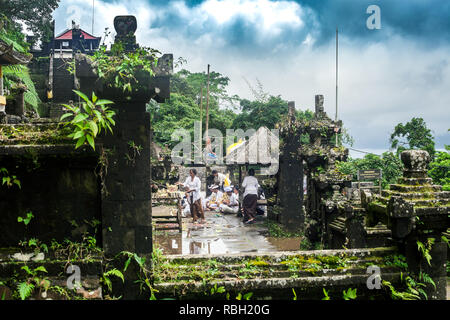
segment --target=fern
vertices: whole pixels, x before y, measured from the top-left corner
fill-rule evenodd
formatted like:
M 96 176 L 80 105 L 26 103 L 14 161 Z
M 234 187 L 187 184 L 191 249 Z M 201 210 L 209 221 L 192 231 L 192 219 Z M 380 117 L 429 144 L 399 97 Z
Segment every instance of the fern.
M 30 283 L 26 282 L 21 282 L 23 283 L 19 283 L 18 288 L 19 294 L 22 300 L 24 300 L 30 296 L 34 289 L 34 285 Z
M 124 282 L 124 277 L 122 272 L 115 268 L 103 273 L 103 281 L 107 286 L 110 292 L 112 289 L 112 283 L 110 279 L 110 276 L 115 276 L 119 278 Z
M 3 71 L 5 79 L 5 84 L 6 88 L 11 89 L 12 85 L 20 80 L 25 84 L 28 90 L 24 94 L 24 99 L 26 104 L 32 107 L 36 112 L 38 107 L 38 106 L 41 101 L 39 97 L 33 82 L 29 73 L 28 67 L 21 65 L 14 65 L 12 66 L 7 66 L 3 68 Z

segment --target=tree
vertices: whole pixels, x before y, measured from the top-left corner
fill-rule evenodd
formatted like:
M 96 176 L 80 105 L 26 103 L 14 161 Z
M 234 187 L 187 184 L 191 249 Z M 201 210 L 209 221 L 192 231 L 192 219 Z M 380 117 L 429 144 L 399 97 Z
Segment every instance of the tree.
M 434 158 L 435 152 L 435 147 L 434 138 L 432 134 L 430 129 L 427 128 L 425 121 L 421 118 L 413 118 L 408 122 L 405 125 L 401 123 L 397 124 L 390 138 L 391 148 L 396 149 L 396 154 L 399 155 L 403 151 L 409 149 L 422 149 L 427 151 L 433 159 Z
M 279 96 L 272 96 L 268 97 L 267 102 L 257 100 L 253 101 L 245 99 L 241 100 L 240 105 L 241 109 L 241 113 L 238 115 L 233 123 L 233 128 L 240 128 L 244 130 L 252 128 L 256 130 L 260 127 L 264 126 L 270 129 L 274 128 L 276 123 L 280 122 L 283 115 L 287 115 L 288 111 L 288 102 L 284 100 Z
M 52 35 L 51 28 L 52 12 L 58 7 L 60 0 L 0 0 L 0 6 L 2 13 L 11 19 L 14 23 L 19 24 L 19 22 L 24 22 L 28 30 L 32 32 L 36 36 L 38 40 L 44 41 L 48 41 Z
M 403 166 L 399 158 L 391 152 L 384 152 L 381 157 L 373 154 L 367 154 L 364 158 L 358 159 L 350 159 L 346 162 L 338 162 L 337 166 L 339 171 L 344 174 L 351 174 L 354 180 L 358 179 L 357 178 L 357 174 L 358 170 L 382 169 L 382 188 L 387 188 L 389 184 L 393 184 L 396 183 L 398 178 L 401 177 L 403 170 Z
M 443 186 L 443 190 L 450 191 L 450 155 L 449 153 L 450 149 L 450 145 L 446 145 L 445 148 L 448 151 L 441 152 L 437 152 L 436 159 L 430 163 L 429 168 L 429 177 L 433 178 L 433 182 Z

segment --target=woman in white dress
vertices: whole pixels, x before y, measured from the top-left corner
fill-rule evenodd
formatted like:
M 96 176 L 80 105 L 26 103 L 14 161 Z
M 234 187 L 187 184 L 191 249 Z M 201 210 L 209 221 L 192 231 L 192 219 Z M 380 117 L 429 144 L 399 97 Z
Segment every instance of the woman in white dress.
M 257 204 L 258 192 L 259 185 L 258 181 L 254 176 L 255 172 L 253 168 L 248 170 L 248 174 L 243 181 L 242 186 L 245 190 L 243 197 L 244 223 L 254 223 L 255 221 Z
M 197 172 L 196 169 L 190 169 L 189 173 L 190 177 L 187 177 L 183 185 L 186 190 L 186 194 L 188 201 L 190 205 L 190 211 L 192 215 L 194 223 L 199 217 L 202 224 L 205 222 L 205 219 L 201 201 L 201 196 L 200 192 L 201 188 L 201 183 L 200 179 L 196 176 Z

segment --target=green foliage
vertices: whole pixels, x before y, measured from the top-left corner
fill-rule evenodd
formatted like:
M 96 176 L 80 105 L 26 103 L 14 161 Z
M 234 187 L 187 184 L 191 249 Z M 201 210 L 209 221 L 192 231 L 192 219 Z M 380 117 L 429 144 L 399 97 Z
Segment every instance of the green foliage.
M 400 268 L 404 270 L 406 270 L 408 269 L 408 265 L 406 261 L 406 257 L 402 255 L 390 255 L 385 258 L 385 264 L 388 266 L 395 266 Z
M 76 149 L 87 143 L 95 150 L 95 146 L 94 139 L 101 133 L 102 129 L 105 131 L 109 130 L 112 134 L 112 128 L 110 127 L 115 125 L 113 118 L 116 112 L 105 106 L 114 102 L 107 100 L 99 100 L 93 91 L 91 101 L 86 95 L 81 92 L 74 90 L 74 91 L 80 98 L 84 100 L 79 107 L 72 105 L 64 105 L 70 112 L 65 114 L 61 117 L 61 121 L 67 118 L 71 118 L 71 120 L 64 125 L 71 127 L 74 131 L 67 137 L 77 140 Z
M 427 261 L 428 265 L 432 266 L 431 265 L 431 260 L 432 258 L 430 252 L 431 248 L 435 241 L 435 239 L 433 238 L 428 238 L 426 244 L 425 244 L 420 241 L 416 241 L 419 252 L 422 254 L 423 258 Z
M 154 49 L 145 47 L 141 47 L 135 50 L 128 52 L 125 51 L 122 43 L 118 42 L 113 45 L 109 54 L 106 53 L 106 47 L 102 46 L 95 52 L 92 58 L 97 68 L 98 77 L 105 79 L 108 84 L 113 87 L 120 88 L 124 91 L 132 92 L 133 87 L 139 83 L 135 75 L 139 72 L 143 72 L 151 76 L 154 74 L 154 69 L 157 65 L 158 60 L 157 56 L 160 52 Z
M 356 299 L 357 295 L 356 293 L 357 291 L 356 287 L 355 289 L 349 288 L 346 292 L 344 289 L 343 294 L 343 299 L 346 300 L 352 300 Z
M 0 0 L 0 6 L 2 13 L 11 19 L 18 28 L 21 22 L 25 23 L 27 29 L 35 35 L 35 41 L 41 40 L 46 41 L 50 40 L 52 33 L 51 24 L 53 11 L 58 7 L 60 0 L 48 0 L 44 1 L 40 0 Z
M 429 164 L 429 168 L 428 175 L 432 178 L 434 183 L 438 184 L 443 186 L 443 190 L 450 191 L 450 145 L 446 145 L 445 147 L 447 151 L 441 152 L 437 152 L 436 155 L 435 160 Z
M 184 69 L 174 74 L 171 78 L 171 96 L 169 101 L 159 104 L 153 101 L 147 105 L 147 109 L 151 114 L 155 140 L 161 144 L 166 144 L 172 148 L 177 142 L 171 141 L 171 136 L 174 131 L 179 128 L 183 128 L 189 131 L 193 140 L 194 121 L 202 121 L 202 129 L 205 131 L 207 95 L 206 85 L 208 76 L 204 73 L 192 73 Z M 230 79 L 216 72 L 210 72 L 209 128 L 214 128 L 219 130 L 225 135 L 227 129 L 231 128 L 236 115 L 233 111 L 234 104 L 238 97 L 228 95 L 226 88 Z M 202 111 L 200 107 L 201 90 L 203 86 L 203 96 Z
M 18 223 L 23 222 L 26 227 L 30 222 L 34 216 L 31 211 L 26 214 L 26 217 L 20 217 L 20 215 L 17 219 Z
M 427 128 L 425 121 L 421 118 L 413 118 L 405 124 L 400 123 L 395 127 L 390 139 L 391 144 L 391 148 L 396 149 L 397 156 L 403 151 L 409 149 L 422 149 L 427 151 L 433 159 L 435 152 L 435 147 L 434 138 L 432 134 L 430 129 Z
M 101 274 L 103 275 L 102 276 L 102 280 L 101 278 L 103 284 L 107 285 L 107 286 L 110 292 L 112 289 L 112 282 L 110 278 L 112 276 L 114 276 L 120 278 L 124 283 L 124 277 L 123 273 L 119 270 L 115 268 Z
M 285 229 L 282 224 L 266 219 L 266 223 L 268 230 L 269 236 L 278 238 L 282 238 L 299 237 L 303 235 L 301 232 L 292 232 L 285 230 Z
M 23 83 L 27 89 L 24 94 L 24 98 L 26 107 L 30 107 L 36 111 L 40 102 L 41 102 L 37 93 L 33 82 L 30 76 L 28 67 L 23 65 L 3 66 L 4 86 L 7 91 L 11 91 L 21 83 Z M 0 39 L 8 44 L 13 46 L 13 49 L 19 53 L 28 54 L 29 45 L 24 40 L 25 36 L 21 30 L 21 26 L 13 22 L 3 14 L 0 14 Z
M 3 68 L 5 89 L 14 91 L 14 89 L 18 84 L 23 83 L 27 89 L 24 94 L 24 100 L 27 108 L 37 111 L 38 106 L 41 101 L 35 88 L 34 83 L 31 78 L 28 67 L 23 65 L 13 65 L 9 66 L 6 66 Z
M 225 293 L 225 288 L 222 286 L 218 287 L 217 284 L 214 284 L 214 288 L 213 286 L 210 290 L 210 294 L 213 295 L 218 294 Z
M 357 181 L 357 174 L 358 170 L 381 169 L 382 171 L 382 188 L 386 188 L 390 184 L 396 183 L 398 178 L 401 177 L 403 170 L 403 165 L 399 158 L 391 152 L 386 152 L 382 154 L 382 157 L 372 154 L 367 154 L 364 158 L 358 159 L 350 159 L 345 162 L 337 162 L 337 167 L 340 173 L 348 175 L 349 174 L 353 175 L 353 180 Z
M 9 188 L 15 185 L 19 187 L 19 189 L 21 189 L 21 185 L 20 180 L 17 179 L 17 176 L 13 175 L 10 176 L 8 171 L 6 168 L 2 167 L 1 169 L 0 167 L 0 173 L 2 180 L 2 185 L 6 185 Z
M 252 298 L 253 293 L 251 292 L 248 293 L 244 294 L 240 293 L 238 293 L 237 297 L 236 295 L 236 300 L 250 300 L 251 296 Z
M 324 298 L 323 296 L 322 300 L 329 300 L 331 299 L 326 289 L 324 288 L 323 287 Z
M 27 265 L 21 267 L 21 269 L 25 271 L 27 275 L 26 280 L 19 283 L 18 286 L 18 290 L 20 298 L 24 300 L 28 298 L 37 287 L 41 290 L 47 291 L 50 286 L 50 281 L 45 278 L 40 276 L 39 273 L 47 273 L 47 269 L 43 266 L 39 266 L 31 270 Z
M 18 288 L 19 294 L 21 299 L 24 300 L 31 295 L 34 290 L 34 284 L 26 282 L 22 282 L 18 284 Z
M 270 96 L 265 101 L 258 100 L 252 101 L 245 99 L 241 100 L 240 105 L 241 109 L 241 113 L 237 115 L 236 119 L 233 122 L 233 128 L 240 128 L 244 130 L 252 129 L 256 130 L 261 127 L 264 126 L 270 129 L 275 127 L 275 125 L 281 121 L 282 117 L 288 113 L 288 102 L 284 100 L 279 96 Z

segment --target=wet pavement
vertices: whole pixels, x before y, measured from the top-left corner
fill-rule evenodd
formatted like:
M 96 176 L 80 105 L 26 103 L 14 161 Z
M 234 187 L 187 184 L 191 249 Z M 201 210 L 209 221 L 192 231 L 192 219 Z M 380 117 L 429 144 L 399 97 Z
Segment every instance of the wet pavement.
M 220 254 L 254 252 L 271 252 L 293 250 L 299 250 L 300 244 L 300 238 L 272 238 L 267 236 L 268 232 L 265 222 L 266 217 L 261 216 L 257 218 L 257 222 L 249 225 L 242 222 L 242 219 L 233 214 L 224 214 L 208 211 L 205 214 L 206 223 L 193 223 L 191 218 L 183 218 L 183 232 L 163 231 L 157 233 L 154 240 L 156 245 L 162 249 L 164 254 L 182 254 L 186 255 L 193 254 Z M 166 210 L 159 208 L 156 213 L 153 209 L 153 215 Z

